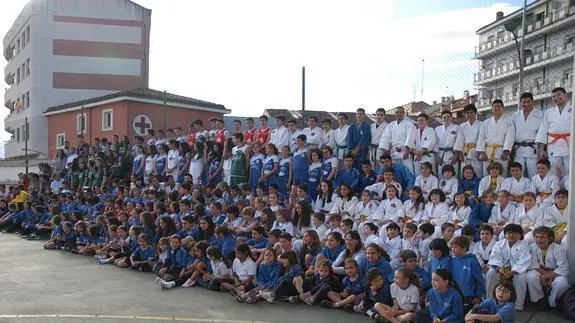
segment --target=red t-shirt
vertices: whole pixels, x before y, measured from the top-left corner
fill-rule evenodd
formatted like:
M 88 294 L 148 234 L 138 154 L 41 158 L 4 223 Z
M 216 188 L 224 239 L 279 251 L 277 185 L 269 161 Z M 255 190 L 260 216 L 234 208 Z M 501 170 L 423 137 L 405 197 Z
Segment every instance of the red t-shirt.
M 253 143 L 254 137 L 255 134 L 257 129 L 255 128 L 251 130 L 248 130 L 244 131 L 244 143 L 247 145 L 251 145 L 249 144 Z
M 259 129 L 258 128 L 256 136 L 258 144 L 263 144 L 267 142 L 271 134 L 271 128 L 267 127 L 269 128 L 263 129 Z

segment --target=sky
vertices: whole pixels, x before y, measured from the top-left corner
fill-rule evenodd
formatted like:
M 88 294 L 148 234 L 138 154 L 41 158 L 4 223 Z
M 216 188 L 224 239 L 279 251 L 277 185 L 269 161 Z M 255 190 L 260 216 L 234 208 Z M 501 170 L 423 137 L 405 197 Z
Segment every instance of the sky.
M 238 116 L 259 115 L 267 108 L 297 109 L 301 108 L 301 67 L 306 66 L 306 108 L 311 110 L 350 111 L 362 106 L 372 113 L 379 107 L 390 108 L 416 100 L 440 101 L 442 96 L 462 97 L 464 89 L 474 93 L 473 73 L 478 69 L 473 57 L 478 41 L 475 31 L 494 20 L 497 10 L 507 14 L 519 8 L 524 0 L 368 0 L 356 1 L 334 0 L 301 0 L 281 1 L 259 0 L 134 0 L 152 11 L 152 22 L 150 60 L 150 88 L 223 104 Z M 0 13 L 0 35 L 5 35 L 27 0 L 2 1 Z M 1 109 L 0 118 L 4 119 L 9 109 Z M 6 140 L 9 136 L 5 133 L 0 138 Z

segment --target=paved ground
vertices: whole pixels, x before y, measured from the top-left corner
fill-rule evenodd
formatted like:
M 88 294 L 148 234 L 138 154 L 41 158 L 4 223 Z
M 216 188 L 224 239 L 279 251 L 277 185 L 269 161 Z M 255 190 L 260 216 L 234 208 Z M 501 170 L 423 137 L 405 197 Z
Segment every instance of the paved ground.
M 43 251 L 39 241 L 25 241 L 14 235 L 0 233 L 0 322 L 48 322 L 67 323 L 90 322 L 106 323 L 119 322 L 160 322 L 165 321 L 188 322 L 312 322 L 370 322 L 366 317 L 341 311 L 312 308 L 304 304 L 269 304 L 265 303 L 253 305 L 239 304 L 226 294 L 213 292 L 198 288 L 186 289 L 178 288 L 164 292 L 154 283 L 152 274 L 119 269 L 112 266 L 98 265 L 90 258 L 57 251 Z M 525 311 L 517 316 L 517 322 L 528 322 L 532 323 L 551 321 L 558 323 L 568 322 L 557 315 Z

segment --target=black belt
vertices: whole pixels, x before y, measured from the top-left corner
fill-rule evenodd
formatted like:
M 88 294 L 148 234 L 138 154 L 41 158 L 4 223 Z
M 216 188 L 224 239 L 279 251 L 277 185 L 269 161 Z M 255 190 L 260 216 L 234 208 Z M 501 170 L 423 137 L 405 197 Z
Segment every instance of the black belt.
M 535 154 L 537 154 L 535 142 L 515 142 L 514 144 L 515 146 L 524 147 L 531 147 L 533 150 Z

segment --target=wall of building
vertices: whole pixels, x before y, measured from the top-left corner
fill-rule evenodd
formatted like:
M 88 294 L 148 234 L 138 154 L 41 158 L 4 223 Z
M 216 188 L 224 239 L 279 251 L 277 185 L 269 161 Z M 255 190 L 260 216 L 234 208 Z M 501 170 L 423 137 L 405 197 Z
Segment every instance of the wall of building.
M 129 106 L 127 120 L 128 135 L 132 136 L 136 134 L 132 126 L 132 122 L 138 115 L 145 114 L 152 120 L 152 129 L 164 129 L 164 111 L 166 111 L 166 128 L 173 128 L 179 126 L 185 131 L 187 131 L 189 122 L 199 119 L 203 121 L 205 127 L 209 126 L 209 119 L 213 117 L 223 117 L 222 113 L 211 112 L 168 106 L 167 110 L 161 105 L 137 102 L 128 102 Z
M 6 130 L 13 130 L 24 125 L 24 120 L 27 116 L 30 127 L 29 147 L 47 153 L 49 141 L 46 136 L 47 122 L 43 114 L 47 108 L 67 103 L 105 95 L 120 90 L 147 87 L 148 83 L 149 55 L 149 37 L 151 18 L 151 12 L 127 0 L 103 1 L 79 0 L 58 1 L 48 0 L 31 0 L 4 39 L 4 49 L 16 44 L 29 27 L 29 43 L 7 63 L 5 73 L 15 73 L 22 63 L 29 60 L 30 74 L 22 83 L 13 85 L 6 93 L 5 102 L 29 93 L 30 106 L 8 116 L 5 120 Z M 23 141 L 12 140 L 6 144 L 6 156 L 11 157 L 23 149 Z
M 131 139 L 136 133 L 133 127 L 133 122 L 136 117 L 144 115 L 151 121 L 151 128 L 156 129 L 163 129 L 164 109 L 162 105 L 129 101 L 122 101 L 103 105 L 86 109 L 84 113 L 86 120 L 87 128 L 83 135 L 86 142 L 92 142 L 93 138 L 107 138 L 109 141 L 116 134 L 120 136 L 129 135 Z M 47 116 L 48 126 L 47 136 L 48 146 L 48 156 L 54 156 L 57 149 L 57 136 L 60 134 L 65 134 L 65 140 L 70 141 L 72 146 L 76 146 L 78 133 L 77 120 L 78 116 L 82 114 L 81 110 L 76 110 Z M 188 123 L 197 119 L 201 119 L 205 125 L 209 125 L 208 120 L 213 117 L 222 117 L 222 113 L 210 112 L 177 107 L 168 106 L 166 116 L 166 121 L 167 128 L 173 128 L 179 126 L 187 133 Z M 112 129 L 103 129 L 103 125 L 102 121 L 105 111 L 112 110 Z

